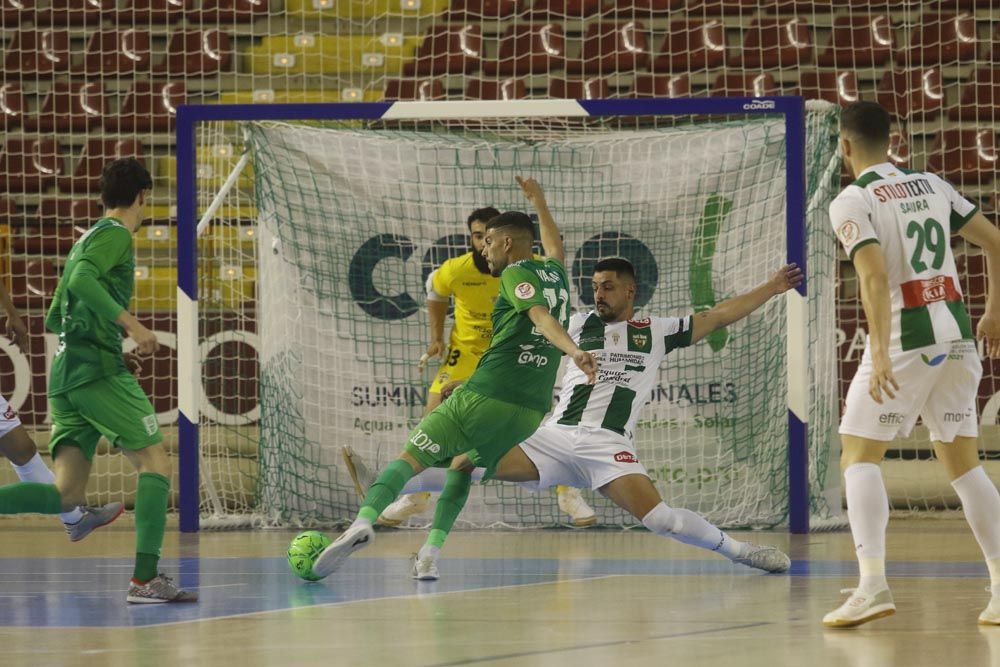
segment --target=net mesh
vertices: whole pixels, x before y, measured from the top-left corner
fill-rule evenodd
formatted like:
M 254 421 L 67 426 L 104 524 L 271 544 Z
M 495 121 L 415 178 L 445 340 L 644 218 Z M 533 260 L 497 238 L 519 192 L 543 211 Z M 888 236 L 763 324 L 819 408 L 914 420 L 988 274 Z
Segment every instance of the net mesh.
M 423 285 L 428 272 L 446 258 L 469 250 L 464 218 L 475 208 L 525 209 L 514 174 L 532 175 L 542 183 L 567 245 L 574 307 L 586 310 L 593 302 L 588 280 L 598 257 L 623 254 L 638 268 L 640 315 L 685 315 L 766 280 L 785 259 L 785 126 L 780 118 L 688 123 L 634 130 L 634 118 L 584 127 L 561 118 L 478 122 L 474 128 L 437 125 L 377 128 L 348 123 L 300 124 L 250 123 L 243 126 L 253 158 L 257 213 L 256 314 L 260 386 L 258 475 L 243 475 L 241 484 L 255 487 L 251 503 L 233 505 L 236 495 L 224 487 L 216 490 L 228 514 L 246 513 L 265 523 L 327 524 L 350 518 L 359 502 L 338 450 L 348 444 L 375 470 L 394 459 L 421 415 L 433 369 L 422 374 L 414 365 L 428 344 Z M 668 503 L 697 510 L 723 526 L 782 524 L 788 512 L 785 310 L 783 301 L 775 300 L 749 318 L 709 338 L 709 342 L 669 356 L 636 431 L 638 453 Z M 811 479 L 817 518 L 838 514 L 839 503 L 829 504 L 827 466 L 836 411 L 832 280 L 836 256 L 825 215 L 833 194 L 835 109 L 809 113 L 809 234 L 818 236 L 809 253 L 817 281 L 810 299 L 813 364 Z M 462 519 L 472 525 L 547 526 L 562 521 L 554 493 L 532 494 L 514 485 L 491 483 L 476 488 Z M 204 420 L 201 445 L 209 452 L 228 447 L 234 432 Z M 635 523 L 618 508 L 586 491 L 604 525 Z M 208 126 L 206 140 L 226 130 Z

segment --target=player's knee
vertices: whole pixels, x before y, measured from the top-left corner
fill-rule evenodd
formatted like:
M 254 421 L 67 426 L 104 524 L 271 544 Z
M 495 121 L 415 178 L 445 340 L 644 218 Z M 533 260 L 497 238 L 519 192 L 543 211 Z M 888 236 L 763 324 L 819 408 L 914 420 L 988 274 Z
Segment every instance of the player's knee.
M 0 437 L 0 451 L 12 464 L 20 466 L 28 463 L 34 456 L 37 451 L 37 448 L 34 442 L 22 426 L 17 426 L 2 437 Z
M 674 510 L 661 501 L 641 519 L 644 526 L 652 532 L 664 536 L 671 536 L 680 530 L 682 520 L 679 514 Z
M 141 449 L 132 451 L 130 457 L 139 473 L 155 473 L 163 476 L 169 479 L 171 475 L 171 468 L 169 458 L 165 449 L 161 444 L 157 444 Z

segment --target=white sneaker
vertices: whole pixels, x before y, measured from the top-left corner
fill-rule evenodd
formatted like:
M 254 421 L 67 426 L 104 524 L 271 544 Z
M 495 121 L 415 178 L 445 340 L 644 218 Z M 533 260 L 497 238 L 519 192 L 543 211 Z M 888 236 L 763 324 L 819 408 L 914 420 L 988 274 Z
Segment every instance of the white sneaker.
M 983 625 L 1000 625 L 1000 596 L 993 594 L 989 604 L 978 617 L 978 624 Z M 986 590 L 992 593 L 992 588 L 987 586 Z
M 740 555 L 732 560 L 734 562 L 771 573 L 782 573 L 788 571 L 791 563 L 790 558 L 784 553 L 775 547 L 766 545 L 759 545 L 747 542 L 746 547 Z
M 437 565 L 437 559 L 430 556 L 419 558 L 417 553 L 412 556 L 412 562 L 411 575 L 413 579 L 420 581 L 435 581 L 439 579 L 439 571 Z
M 426 491 L 401 496 L 386 508 L 377 520 L 378 525 L 394 527 L 399 525 L 412 516 L 425 512 L 429 507 L 431 494 Z
M 586 502 L 582 496 L 579 489 L 568 487 L 565 489 L 557 492 L 559 509 L 570 516 L 572 525 L 576 527 L 588 527 L 597 523 L 597 519 L 593 510 Z
M 374 539 L 374 530 L 369 524 L 359 524 L 349 528 L 335 541 L 326 548 L 317 558 L 313 564 L 313 573 L 320 578 L 324 578 L 337 570 L 346 558 L 353 553 L 370 545 Z
M 363 501 L 368 489 L 377 477 L 374 474 L 354 451 L 350 446 L 343 446 L 341 450 L 342 458 L 355 486 L 356 491 L 360 502 L 364 502 Z
M 827 627 L 838 628 L 854 627 L 895 613 L 896 609 L 889 588 L 872 593 L 861 592 L 856 589 L 843 589 L 842 593 L 850 592 L 851 594 L 847 601 L 837 609 L 825 615 L 823 619 L 823 625 Z

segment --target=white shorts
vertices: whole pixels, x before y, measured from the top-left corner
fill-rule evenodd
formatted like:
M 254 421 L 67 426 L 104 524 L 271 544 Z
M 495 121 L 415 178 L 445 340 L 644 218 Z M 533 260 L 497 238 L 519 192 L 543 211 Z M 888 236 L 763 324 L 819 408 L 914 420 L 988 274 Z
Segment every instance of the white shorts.
M 877 404 L 869 395 L 869 382 L 872 370 L 872 361 L 867 347 L 848 391 L 839 433 L 883 441 L 892 441 L 897 435 L 908 436 L 919 416 L 928 428 L 932 441 L 951 442 L 958 436 L 975 437 L 979 434 L 976 401 L 983 368 L 975 343 L 969 340 L 960 340 L 892 354 L 893 373 L 900 387 L 894 400 L 883 397 L 883 405 Z
M 4 437 L 15 428 L 21 425 L 21 421 L 14 410 L 4 398 L 0 395 L 0 438 Z
M 560 485 L 582 488 L 597 489 L 622 476 L 633 474 L 648 476 L 646 469 L 638 460 L 633 442 L 629 439 L 604 429 L 577 426 L 543 425 L 520 446 L 538 469 L 539 479 L 537 483 L 527 483 L 522 485 L 537 491 Z

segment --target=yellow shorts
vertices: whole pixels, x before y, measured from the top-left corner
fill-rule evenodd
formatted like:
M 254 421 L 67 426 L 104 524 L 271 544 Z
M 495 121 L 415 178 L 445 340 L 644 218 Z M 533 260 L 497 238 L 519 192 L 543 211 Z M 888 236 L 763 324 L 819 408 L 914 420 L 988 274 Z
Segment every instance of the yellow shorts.
M 455 345 L 448 348 L 444 360 L 439 369 L 429 390 L 430 393 L 441 393 L 443 387 L 454 381 L 465 381 L 472 375 L 485 351 Z

